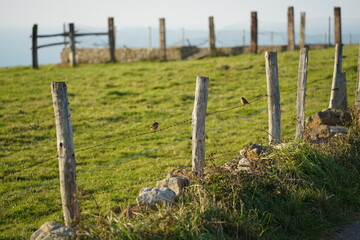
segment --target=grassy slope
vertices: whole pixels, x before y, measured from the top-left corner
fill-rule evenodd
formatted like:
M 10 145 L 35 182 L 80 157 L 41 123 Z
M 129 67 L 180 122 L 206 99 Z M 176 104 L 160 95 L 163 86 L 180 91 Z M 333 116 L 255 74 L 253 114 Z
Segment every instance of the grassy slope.
M 72 69 L 55 66 L 42 66 L 38 72 L 26 67 L 0 69 L 0 98 L 1 102 L 0 123 L 1 158 L 0 167 L 0 195 L 5 196 L 35 186 L 45 184 L 57 179 L 57 160 L 53 159 L 28 169 L 33 164 L 56 156 L 56 143 L 50 87 L 51 81 L 65 81 L 68 86 L 72 116 L 78 173 L 171 143 L 189 137 L 192 129 L 190 123 L 171 128 L 166 131 L 118 141 L 84 151 L 79 150 L 129 135 L 148 131 L 148 126 L 157 120 L 163 128 L 182 120 L 191 118 L 196 75 L 210 76 L 208 112 L 237 106 L 242 95 L 251 100 L 266 93 L 265 71 L 263 54 L 256 55 L 247 54 L 226 58 L 221 57 L 195 61 L 173 62 L 150 62 L 92 65 Z M 139 189 L 146 186 L 154 186 L 155 182 L 164 176 L 167 170 L 178 167 L 191 167 L 191 141 L 184 141 L 175 145 L 87 173 L 78 176 L 78 186 L 93 193 L 94 198 L 86 198 L 81 201 L 81 206 L 84 213 L 103 213 L 118 206 L 133 203 Z M 58 184 L 53 184 L 48 186 L 0 200 L 0 238 L 26 238 L 43 223 L 50 220 L 61 221 L 61 210 Z M 242 147 L 250 142 L 266 142 L 267 114 L 265 112 L 209 133 L 207 141 L 207 153 L 216 152 L 220 155 L 227 153 L 216 160 L 220 162 L 232 159 Z M 334 49 L 310 51 L 307 104 L 307 116 L 314 112 L 327 107 L 330 91 L 325 89 L 314 90 L 331 86 Z M 293 139 L 295 126 L 295 90 L 288 90 L 296 87 L 297 81 L 298 51 L 279 53 L 278 57 L 281 97 L 284 101 L 282 105 L 282 134 L 284 139 Z M 207 120 L 207 129 L 213 129 L 267 106 L 264 99 L 246 107 L 209 116 Z M 354 98 L 357 60 L 357 47 L 344 46 L 343 70 L 347 72 L 349 101 L 353 106 Z M 228 65 L 231 69 L 223 70 L 222 65 Z M 15 230 L 15 225 L 22 231 Z

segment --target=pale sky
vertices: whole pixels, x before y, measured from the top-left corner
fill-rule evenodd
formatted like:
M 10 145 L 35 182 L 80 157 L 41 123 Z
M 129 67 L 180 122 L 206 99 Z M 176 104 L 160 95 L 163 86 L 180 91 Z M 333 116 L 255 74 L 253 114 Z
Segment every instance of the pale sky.
M 0 0 L 0 27 L 9 26 L 32 26 L 35 22 L 41 26 L 60 26 L 64 23 L 74 22 L 75 24 L 99 27 L 107 27 L 107 17 L 115 17 L 115 24 L 118 28 L 127 27 L 138 27 L 157 26 L 159 17 L 165 17 L 167 27 L 177 28 L 181 27 L 190 28 L 202 28 L 207 26 L 209 16 L 214 16 L 216 27 L 225 27 L 237 24 L 243 22 L 249 22 L 250 18 L 250 11 L 258 11 L 258 22 L 262 21 L 272 23 L 285 22 L 287 17 L 287 6 L 294 6 L 296 22 L 300 17 L 300 12 L 305 11 L 308 20 L 325 19 L 333 15 L 333 9 L 335 5 L 341 7 L 342 18 L 346 21 L 356 21 L 360 24 L 360 0 L 220 0 L 180 0 L 176 1 L 172 0 Z

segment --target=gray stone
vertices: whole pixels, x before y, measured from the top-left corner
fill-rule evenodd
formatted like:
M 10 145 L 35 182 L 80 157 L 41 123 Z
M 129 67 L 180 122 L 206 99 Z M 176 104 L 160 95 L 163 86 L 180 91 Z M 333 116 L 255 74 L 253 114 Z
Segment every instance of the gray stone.
M 174 199 L 175 195 L 174 191 L 167 187 L 164 187 L 160 188 L 144 188 L 140 191 L 140 195 L 136 198 L 136 202 L 140 205 L 147 205 L 151 207 L 156 207 L 156 205 L 161 205 L 170 206 L 172 203 Z
M 190 181 L 189 182 L 189 178 L 185 177 L 181 177 L 175 176 L 177 177 L 172 177 L 161 180 L 157 182 L 156 187 L 160 188 L 167 187 L 171 189 L 177 196 L 179 196 L 183 195 L 185 187 L 189 185 Z
M 56 222 L 46 222 L 36 231 L 32 234 L 30 239 L 33 240 L 70 240 L 75 239 L 75 233 L 72 229 L 61 224 Z
M 242 171 L 253 172 L 254 168 L 254 162 L 246 158 L 242 158 L 238 163 L 237 171 L 238 169 L 238 171 Z
M 338 126 L 329 126 L 329 132 L 333 134 L 346 134 L 348 129 L 349 128 Z

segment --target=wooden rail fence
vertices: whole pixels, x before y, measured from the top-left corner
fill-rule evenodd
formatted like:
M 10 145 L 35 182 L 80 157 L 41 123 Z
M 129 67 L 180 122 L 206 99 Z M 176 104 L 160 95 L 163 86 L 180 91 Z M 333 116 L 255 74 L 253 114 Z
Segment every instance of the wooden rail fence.
M 111 62 L 116 62 L 115 53 L 115 37 L 114 18 L 110 17 L 108 19 L 108 32 L 81 33 L 76 33 L 74 23 L 69 23 L 69 32 L 64 31 L 63 33 L 43 35 L 38 35 L 38 25 L 34 23 L 31 36 L 32 40 L 32 69 L 38 69 L 38 49 L 42 48 L 47 47 L 70 44 L 71 52 L 71 56 L 70 60 L 71 66 L 75 67 L 77 65 L 76 58 L 76 37 L 108 35 L 109 39 L 109 43 L 110 59 Z M 60 42 L 41 45 L 38 45 L 38 38 L 44 38 L 59 37 L 64 36 L 64 41 Z M 70 41 L 66 41 L 67 37 L 69 37 Z

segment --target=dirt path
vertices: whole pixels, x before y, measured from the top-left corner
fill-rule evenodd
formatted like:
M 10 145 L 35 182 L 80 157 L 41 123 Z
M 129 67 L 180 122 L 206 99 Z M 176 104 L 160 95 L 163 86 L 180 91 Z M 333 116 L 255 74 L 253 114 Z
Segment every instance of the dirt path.
M 338 231 L 334 232 L 334 237 L 328 239 L 333 240 L 360 240 L 360 213 L 358 213 L 356 219 L 358 220 L 355 220 L 349 223 L 343 224 Z

